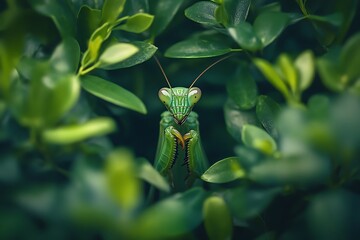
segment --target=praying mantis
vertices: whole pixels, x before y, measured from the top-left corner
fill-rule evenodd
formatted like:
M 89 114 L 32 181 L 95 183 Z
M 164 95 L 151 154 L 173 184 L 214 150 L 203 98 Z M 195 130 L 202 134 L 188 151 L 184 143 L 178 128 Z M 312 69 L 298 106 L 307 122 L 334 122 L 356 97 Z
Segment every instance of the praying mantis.
M 167 83 L 168 87 L 161 88 L 158 93 L 159 98 L 165 106 L 167 110 L 161 114 L 160 129 L 156 154 L 155 159 L 155 167 L 163 176 L 168 178 L 171 185 L 174 189 L 184 189 L 193 185 L 194 181 L 204 173 L 208 166 L 208 162 L 201 142 L 199 129 L 198 114 L 192 110 L 194 106 L 201 98 L 201 91 L 198 87 L 194 87 L 195 82 L 207 71 L 212 67 L 230 56 L 226 56 L 216 61 L 210 65 L 198 75 L 189 87 L 172 87 L 160 63 L 156 57 L 154 57 Z M 183 159 L 183 164 L 176 160 L 181 158 Z

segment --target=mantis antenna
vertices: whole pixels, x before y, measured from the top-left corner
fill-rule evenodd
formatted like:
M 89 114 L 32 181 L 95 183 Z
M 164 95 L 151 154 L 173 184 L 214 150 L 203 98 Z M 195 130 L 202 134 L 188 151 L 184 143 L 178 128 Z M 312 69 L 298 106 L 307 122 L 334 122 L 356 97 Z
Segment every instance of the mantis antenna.
M 229 55 L 227 56 L 226 56 L 222 58 L 221 58 L 210 65 L 198 75 L 189 87 L 189 90 L 201 76 L 211 68 L 218 63 L 232 56 L 233 55 Z
M 162 73 L 170 89 L 172 89 L 172 87 L 167 77 L 165 72 L 162 67 L 157 57 L 154 55 L 154 59 L 155 59 L 158 65 L 159 66 Z

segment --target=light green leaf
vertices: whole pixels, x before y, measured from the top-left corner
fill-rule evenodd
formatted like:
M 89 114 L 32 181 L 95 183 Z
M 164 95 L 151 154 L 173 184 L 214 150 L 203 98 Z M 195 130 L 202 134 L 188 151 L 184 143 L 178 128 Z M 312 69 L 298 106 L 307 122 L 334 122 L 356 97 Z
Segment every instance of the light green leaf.
M 248 23 L 246 22 L 241 22 L 234 28 L 229 28 L 228 30 L 233 39 L 243 48 L 250 51 L 256 51 L 261 49 L 262 45 L 260 39 L 257 37 L 253 27 Z
M 268 61 L 262 59 L 256 58 L 258 59 L 254 59 L 254 63 L 267 79 L 273 86 L 283 94 L 286 99 L 290 98 L 289 97 L 289 94 L 287 86 L 285 84 L 279 75 L 273 67 Z
M 253 24 L 254 31 L 261 42 L 263 47 L 265 47 L 275 40 L 278 37 L 288 24 L 290 19 L 289 18 L 287 14 L 280 12 L 276 12 L 270 11 L 268 12 L 264 12 L 259 15 L 255 20 Z
M 170 187 L 168 183 L 160 173 L 145 159 L 141 158 L 139 163 L 137 172 L 138 176 L 146 181 L 152 185 L 163 191 L 168 192 L 170 191 Z
M 282 78 L 288 85 L 293 94 L 297 94 L 298 90 L 298 78 L 297 73 L 292 60 L 287 54 L 283 53 L 284 54 L 280 54 L 277 60 L 277 65 L 279 68 L 282 74 Z
M 226 86 L 229 97 L 243 110 L 251 109 L 255 106 L 257 99 L 258 91 L 257 86 L 254 79 L 252 75 L 249 71 L 249 66 L 245 62 L 241 62 L 238 66 L 237 70 L 234 76 L 230 78 L 227 82 Z
M 140 99 L 132 93 L 125 89 L 109 81 L 107 81 L 96 76 L 86 75 L 81 78 L 82 87 L 87 91 L 96 96 L 107 101 L 119 106 L 127 108 L 141 113 L 146 114 L 146 109 L 144 105 Z
M 299 85 L 300 90 L 306 90 L 311 84 L 314 78 L 315 70 L 315 59 L 313 54 L 312 51 L 308 50 L 300 54 L 295 60 L 294 64 L 296 68 L 298 73 Z
M 127 19 L 126 23 L 114 28 L 114 30 L 122 30 L 135 33 L 140 33 L 148 29 L 151 25 L 153 21 L 154 17 L 154 16 L 149 14 L 143 13 L 138 13 L 136 14 L 131 16 Z
M 218 6 L 217 4 L 207 1 L 199 1 L 201 2 L 197 2 L 185 10 L 185 16 L 195 22 L 206 25 L 218 25 L 218 23 L 215 17 L 215 11 Z
M 107 66 L 103 66 L 102 69 L 106 69 L 109 70 L 114 69 L 125 68 L 133 66 L 144 62 L 151 58 L 157 50 L 157 47 L 151 44 L 146 42 L 139 41 L 137 42 L 131 42 L 131 44 L 138 48 L 138 52 L 126 59 L 116 64 L 109 65 Z
M 105 49 L 105 50 L 100 56 L 98 61 L 99 63 L 99 68 L 112 65 L 120 62 L 132 56 L 136 53 L 138 52 L 138 48 L 131 44 L 125 43 L 117 43 Z
M 232 217 L 228 208 L 225 202 L 221 197 L 215 196 L 211 196 L 206 199 L 203 206 L 204 223 L 207 234 L 210 240 L 227 240 L 232 239 Z
M 194 35 L 188 39 L 177 43 L 168 48 L 165 53 L 165 57 L 180 58 L 193 58 L 212 57 L 222 55 L 231 52 L 231 43 L 227 37 L 216 32 L 210 31 L 205 31 L 207 32 L 202 32 Z
M 108 188 L 109 188 L 110 196 L 118 203 L 122 210 L 131 211 L 135 209 L 140 203 L 142 193 L 142 189 L 141 182 L 136 175 L 136 171 L 135 160 L 133 154 L 129 150 L 122 148 L 114 150 L 109 154 L 106 160 L 105 170 L 105 174 Z
M 267 132 L 262 129 L 255 126 L 249 125 L 244 125 L 242 129 L 242 139 L 243 143 L 247 146 L 258 150 L 264 153 L 269 155 L 273 154 L 276 150 L 277 146 L 274 140 Z
M 62 144 L 60 145 L 71 144 L 77 142 L 83 141 L 89 138 L 105 135 L 112 132 L 116 129 L 116 125 L 114 121 L 109 118 L 100 117 L 95 119 L 90 120 L 84 123 L 58 127 L 59 128 L 50 129 L 43 132 L 42 137 L 46 142 L 54 144 Z
M 230 157 L 219 161 L 215 163 L 208 169 L 205 172 L 201 177 L 201 179 L 207 182 L 216 183 L 224 183 L 236 180 L 237 179 L 243 178 L 245 176 L 245 172 L 241 165 L 239 164 L 238 159 L 237 157 Z
M 126 0 L 105 0 L 102 10 L 102 21 L 103 23 L 108 22 L 114 22 L 122 12 L 123 11 Z
M 202 188 L 193 188 L 185 192 L 176 194 L 171 197 L 161 201 L 146 209 L 140 216 L 133 229 L 134 239 L 168 239 L 191 231 L 197 227 L 201 223 L 203 218 L 202 213 L 202 206 L 207 194 Z

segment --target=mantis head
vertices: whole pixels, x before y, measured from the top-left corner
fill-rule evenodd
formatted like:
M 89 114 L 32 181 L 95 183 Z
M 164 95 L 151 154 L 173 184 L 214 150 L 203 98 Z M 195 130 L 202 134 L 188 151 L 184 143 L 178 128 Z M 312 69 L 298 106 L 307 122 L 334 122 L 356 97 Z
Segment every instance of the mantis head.
M 158 94 L 160 99 L 168 110 L 172 115 L 176 123 L 180 125 L 185 122 L 192 109 L 196 103 L 200 100 L 201 96 L 201 90 L 198 88 L 193 86 L 198 79 L 208 70 L 216 64 L 222 61 L 231 56 L 230 55 L 220 59 L 213 63 L 200 73 L 192 83 L 189 88 L 182 87 L 178 87 L 172 88 L 170 83 L 161 65 L 155 56 L 155 59 L 161 70 L 169 87 L 165 87 L 160 89 Z

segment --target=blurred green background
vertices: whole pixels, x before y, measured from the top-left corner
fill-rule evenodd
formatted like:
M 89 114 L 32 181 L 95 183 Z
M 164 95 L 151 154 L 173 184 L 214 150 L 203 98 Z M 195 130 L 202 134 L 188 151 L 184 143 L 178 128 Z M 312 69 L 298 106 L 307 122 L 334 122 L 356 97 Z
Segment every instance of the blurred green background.
M 359 4 L 357 0 L 336 1 L 314 0 L 273 1 L 259 0 L 176 0 L 74 0 L 56 1 L 34 0 L 3 0 L 0 4 L 0 239 L 344 239 L 358 239 L 360 222 L 360 67 Z M 194 108 L 199 116 L 201 139 L 211 167 L 199 177 L 199 183 L 182 192 L 174 192 L 168 180 L 153 167 L 158 142 L 160 115 L 166 109 L 158 98 L 159 88 L 168 86 L 154 58 L 158 57 L 172 85 L 187 87 L 208 66 L 223 56 L 232 56 L 212 67 L 195 85 L 202 90 L 202 98 Z

